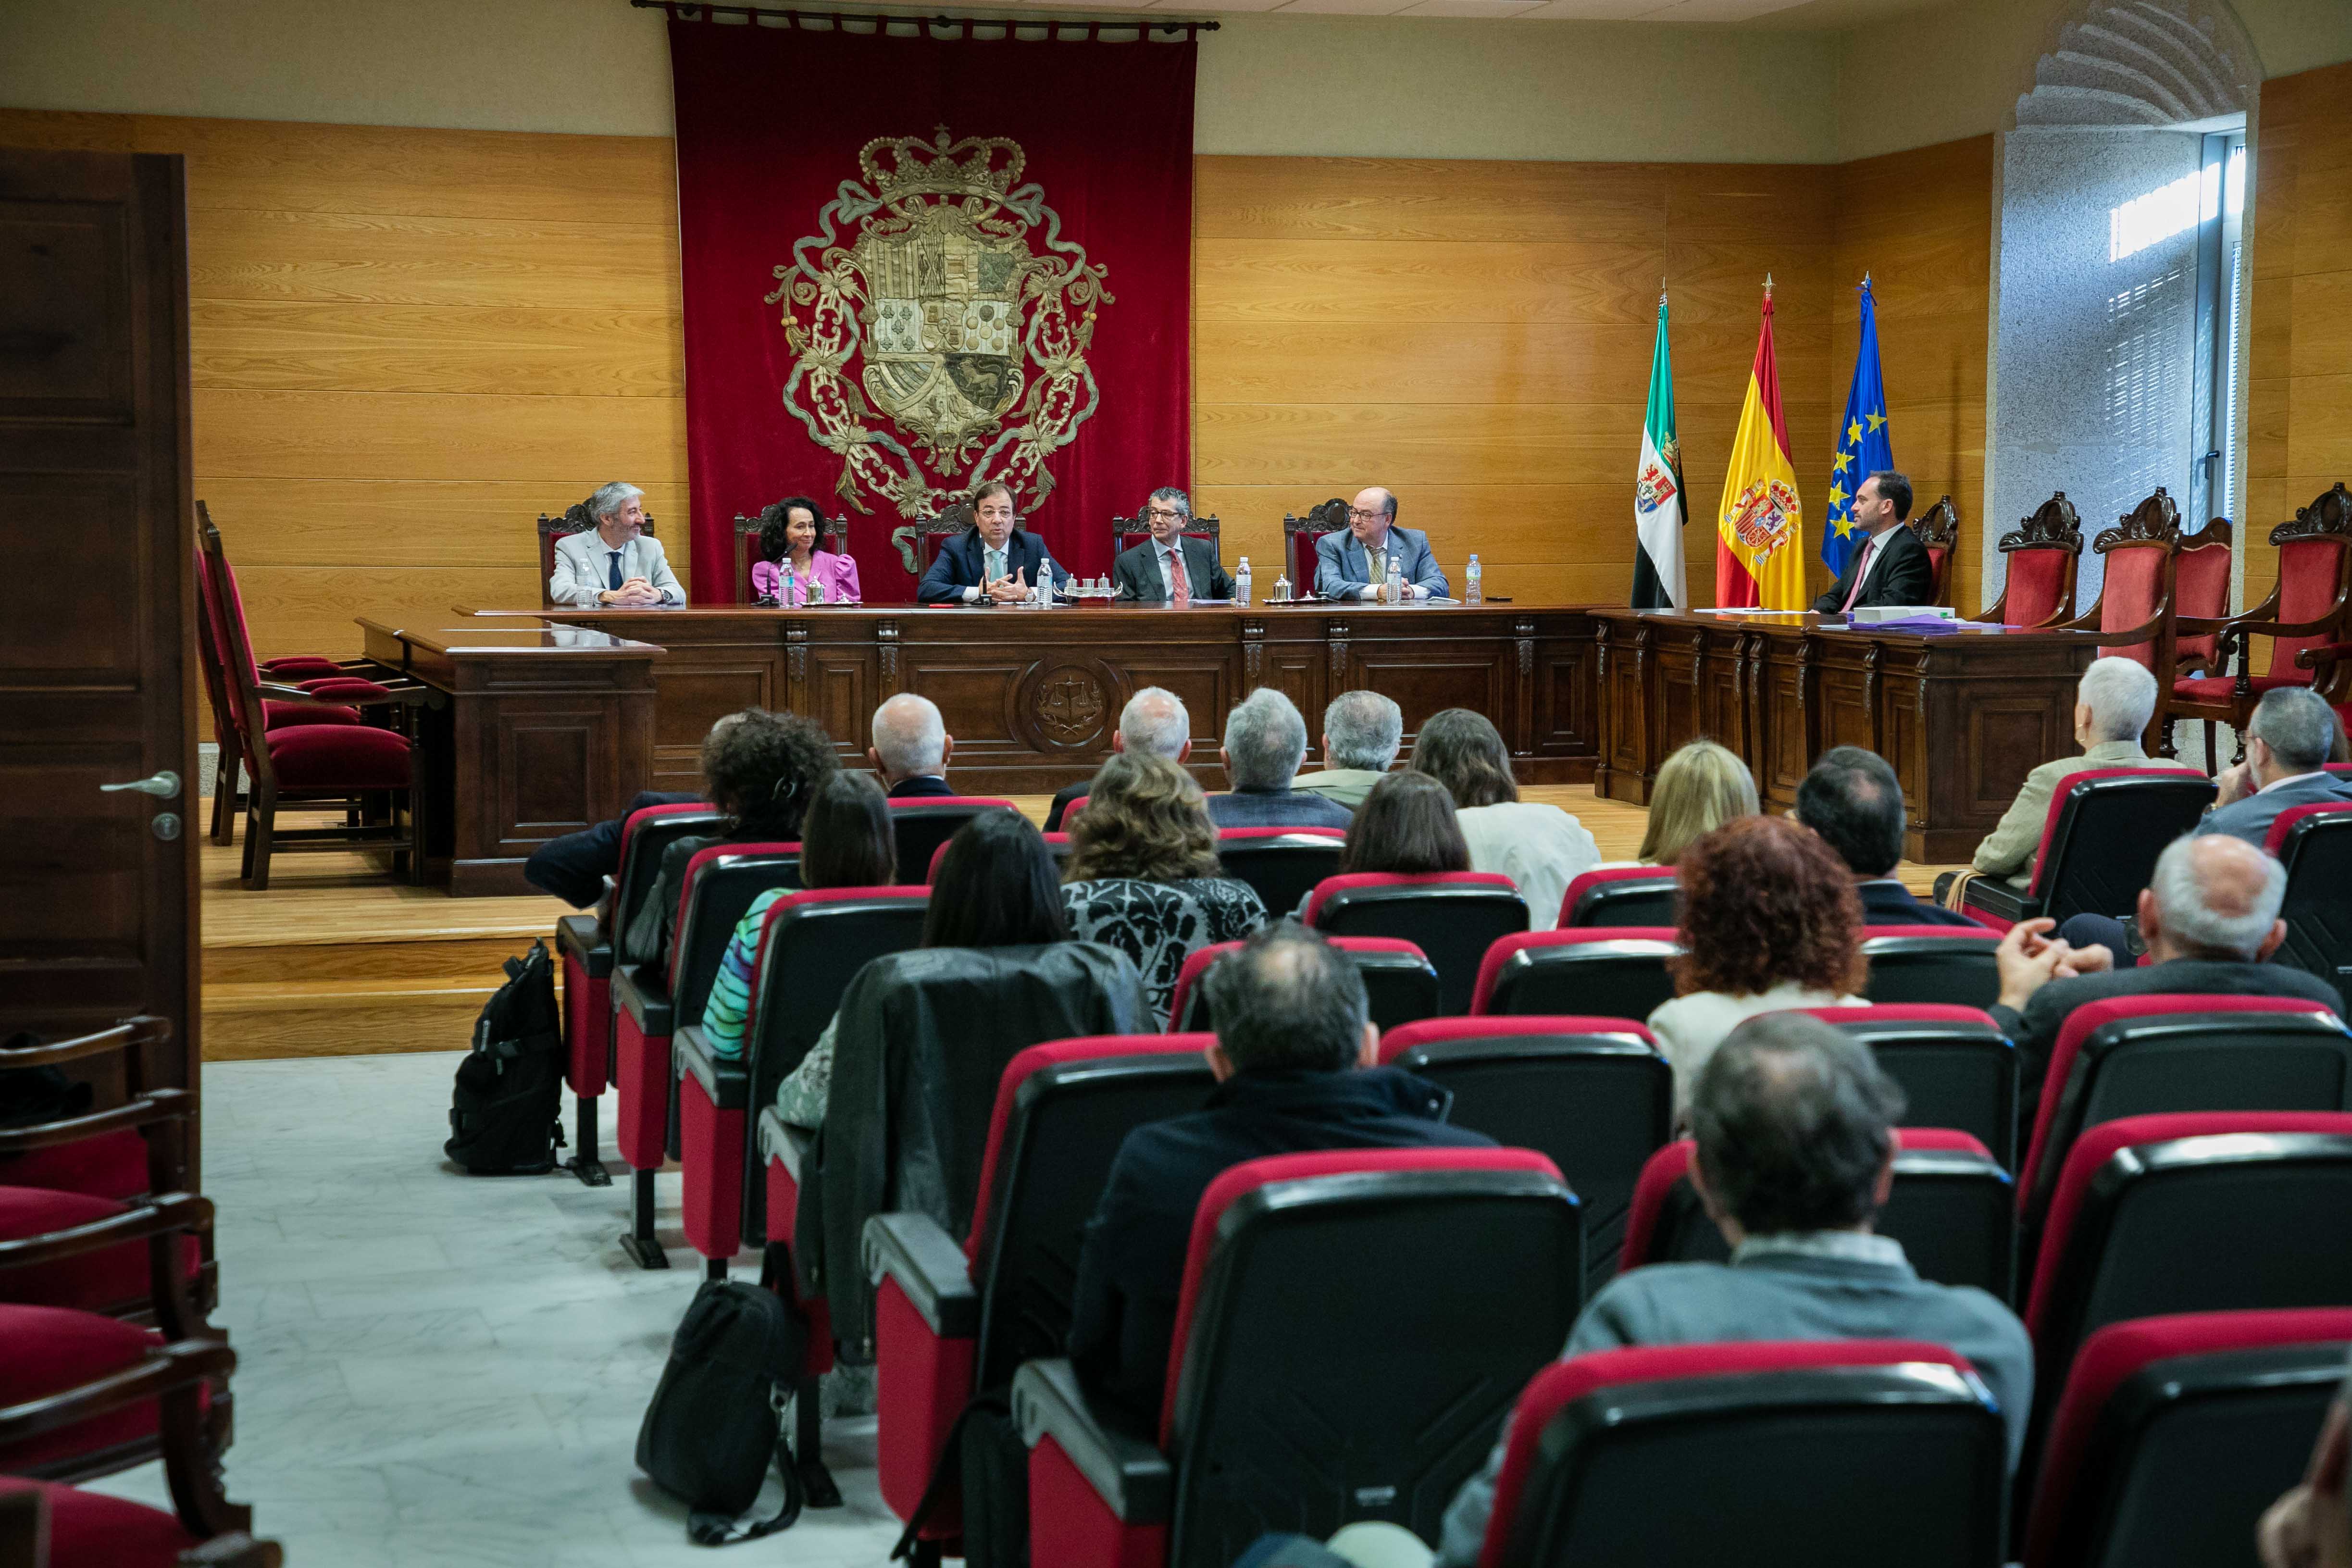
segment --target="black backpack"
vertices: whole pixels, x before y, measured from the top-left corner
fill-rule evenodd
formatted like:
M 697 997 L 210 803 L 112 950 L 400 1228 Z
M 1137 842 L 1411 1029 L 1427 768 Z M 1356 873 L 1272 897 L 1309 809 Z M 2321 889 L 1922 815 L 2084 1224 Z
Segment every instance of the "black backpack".
M 802 1510 L 805 1491 L 782 1432 L 781 1404 L 799 1376 L 806 1348 L 806 1327 L 788 1303 L 762 1286 L 716 1280 L 703 1282 L 675 1335 L 672 1351 L 640 1429 L 635 1461 L 657 1485 L 689 1506 L 688 1540 L 711 1546 L 765 1535 L 791 1526 Z M 738 1518 L 754 1504 L 772 1462 L 783 1479 L 784 1499 L 779 1512 L 765 1521 L 744 1522 Z
M 542 940 L 524 958 L 505 961 L 506 982 L 486 1005 L 477 1021 L 471 1050 L 457 1069 L 446 1154 L 472 1174 L 542 1173 L 556 1168 L 556 1150 L 565 1143 L 560 1120 L 563 1045 L 550 956 Z

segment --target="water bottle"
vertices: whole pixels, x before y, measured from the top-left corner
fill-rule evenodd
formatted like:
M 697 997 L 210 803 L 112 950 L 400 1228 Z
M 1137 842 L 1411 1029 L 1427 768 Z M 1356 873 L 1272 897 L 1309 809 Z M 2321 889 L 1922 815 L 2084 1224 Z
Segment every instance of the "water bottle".
M 1469 556 L 1465 575 L 1465 604 L 1471 605 L 1477 605 L 1483 604 L 1482 570 L 1478 557 L 1475 552 Z
M 1392 551 L 1390 557 L 1388 581 L 1384 596 L 1387 602 L 1392 604 L 1404 603 L 1405 583 L 1401 563 Z
M 784 607 L 796 607 L 799 602 L 796 587 L 797 580 L 792 566 L 788 563 L 783 569 L 782 601 Z
M 1239 559 L 1237 571 L 1234 580 L 1234 599 L 1235 604 L 1245 606 L 1251 603 L 1252 583 L 1250 562 L 1245 555 Z
M 1040 563 L 1036 580 L 1032 589 L 1032 603 L 1038 607 L 1046 607 L 1052 601 L 1054 576 L 1054 567 L 1049 553 L 1040 542 Z

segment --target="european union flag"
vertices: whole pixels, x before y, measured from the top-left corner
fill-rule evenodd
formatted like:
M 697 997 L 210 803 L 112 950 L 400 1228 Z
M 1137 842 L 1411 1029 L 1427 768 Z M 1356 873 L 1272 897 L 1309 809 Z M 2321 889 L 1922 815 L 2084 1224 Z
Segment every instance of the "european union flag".
M 1825 527 L 1822 531 L 1822 558 L 1835 579 L 1844 572 L 1854 534 L 1852 509 L 1853 493 L 1872 472 L 1894 468 L 1887 422 L 1870 279 L 1866 275 L 1860 288 L 1860 337 L 1858 355 L 1845 413 L 1837 433 Z

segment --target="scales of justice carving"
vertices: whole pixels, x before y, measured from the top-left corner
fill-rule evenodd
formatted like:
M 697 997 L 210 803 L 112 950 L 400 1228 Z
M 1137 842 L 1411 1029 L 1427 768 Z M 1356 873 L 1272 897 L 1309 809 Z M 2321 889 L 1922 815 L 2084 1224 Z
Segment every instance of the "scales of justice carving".
M 794 359 L 782 398 L 816 443 L 842 459 L 836 491 L 850 508 L 871 513 L 868 498 L 887 503 L 909 522 L 891 535 L 908 571 L 916 572 L 914 521 L 933 517 L 985 478 L 1004 481 L 1030 506 L 1055 487 L 1045 462 L 1097 409 L 1100 393 L 1087 360 L 1098 306 L 1114 300 L 1103 289 L 1108 270 L 1066 237 L 1040 184 L 1018 184 L 1026 153 L 1006 137 L 953 139 L 943 124 L 929 143 L 918 137 L 877 138 L 859 152 L 860 181 L 845 181 L 816 219 L 820 232 L 797 241 L 764 303 L 783 305 L 782 322 Z

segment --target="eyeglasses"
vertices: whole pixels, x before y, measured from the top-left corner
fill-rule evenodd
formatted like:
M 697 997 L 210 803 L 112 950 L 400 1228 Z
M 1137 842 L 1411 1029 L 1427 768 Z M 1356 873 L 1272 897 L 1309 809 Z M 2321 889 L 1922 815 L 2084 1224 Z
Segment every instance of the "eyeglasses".
M 1149 509 L 1147 516 L 1154 521 L 1177 521 L 1187 515 L 1173 509 L 1154 508 Z
M 1369 510 L 1350 507 L 1347 514 L 1350 521 L 1372 520 L 1389 515 L 1385 510 Z

